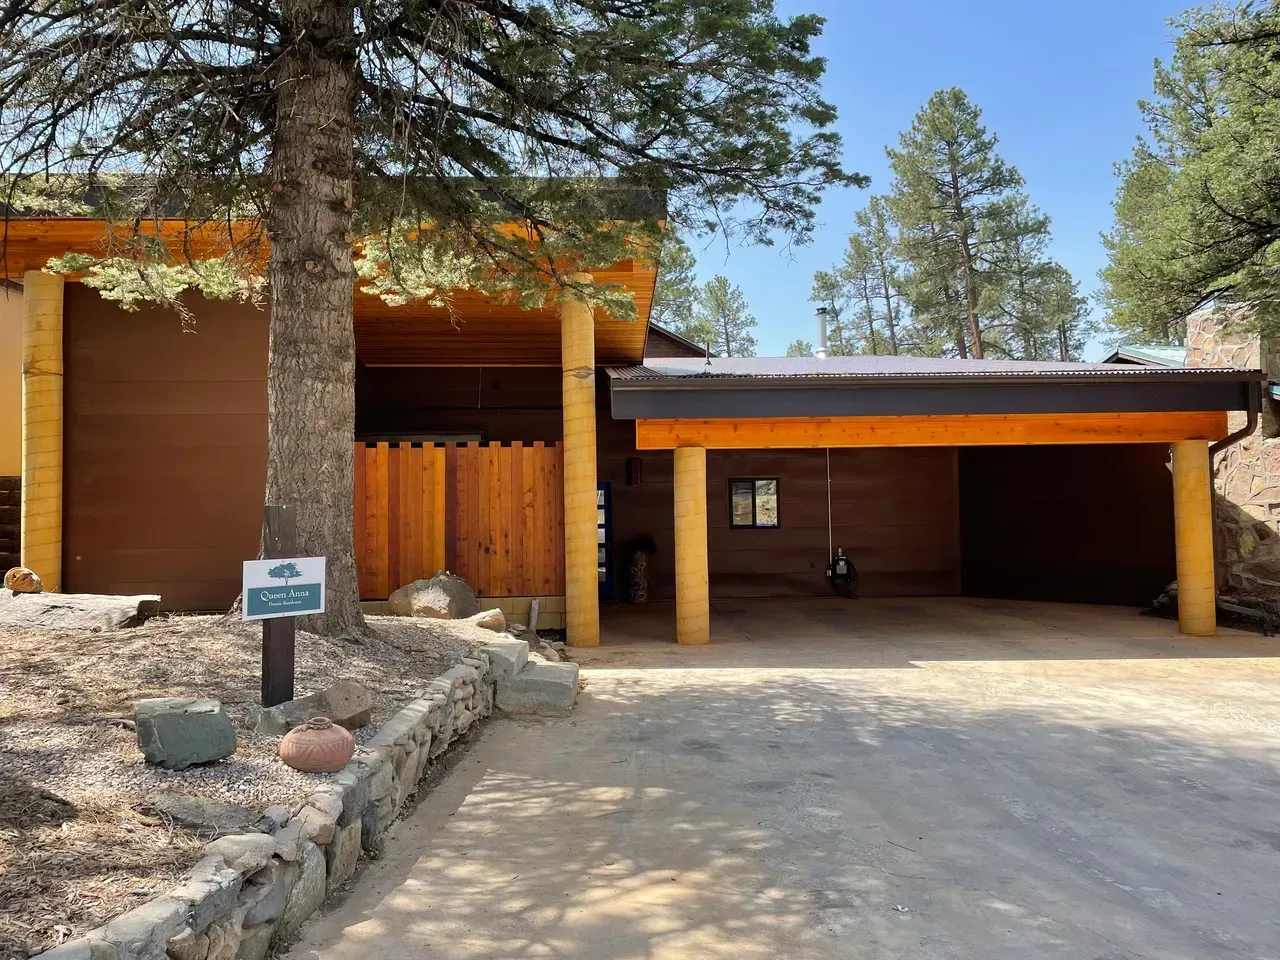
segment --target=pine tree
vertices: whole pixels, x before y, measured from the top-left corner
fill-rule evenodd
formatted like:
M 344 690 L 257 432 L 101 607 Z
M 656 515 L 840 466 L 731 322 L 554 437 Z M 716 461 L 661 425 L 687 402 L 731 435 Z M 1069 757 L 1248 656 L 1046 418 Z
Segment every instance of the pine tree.
M 898 149 L 886 149 L 895 178 L 888 208 L 902 230 L 904 255 L 914 263 L 917 274 L 928 278 L 933 301 L 947 303 L 953 282 L 962 302 L 966 330 L 956 339 L 959 353 L 981 359 L 985 354 L 980 311 L 984 284 L 983 265 L 987 252 L 984 247 L 996 238 L 983 228 L 992 217 L 994 205 L 1024 184 L 1021 175 L 995 152 L 996 140 L 981 123 L 981 112 L 960 89 L 935 92 L 914 119 L 910 129 L 900 136 Z M 954 275 L 955 281 L 940 282 L 947 275 Z
M 715 336 L 711 341 L 713 351 L 723 357 L 755 357 L 756 341 L 749 331 L 757 326 L 757 319 L 749 312 L 744 296 L 739 288 L 723 276 L 717 275 L 705 283 L 698 293 L 697 316 Z
M 270 299 L 267 502 L 297 504 L 299 552 L 328 557 L 327 615 L 305 626 L 334 636 L 363 632 L 353 548 L 354 283 L 396 305 L 419 300 L 444 306 L 455 288 L 509 293 L 528 307 L 569 295 L 634 317 L 634 306 L 622 290 L 578 284 L 573 275 L 627 259 L 671 227 L 703 231 L 732 223 L 743 241 L 762 242 L 779 232 L 803 241 L 824 186 L 865 181 L 842 171 L 834 108 L 819 93 L 825 63 L 809 50 L 823 23 L 816 16 L 777 17 L 772 0 L 555 0 L 400 0 L 358 5 L 352 0 L 183 0 L 143 5 L 131 0 L 12 0 L 0 15 L 0 145 L 7 209 L 72 212 L 111 220 L 116 244 L 59 263 L 130 307 L 145 298 L 179 306 L 185 289 L 223 297 L 260 298 L 259 263 L 267 263 L 265 295 Z M 149 224 L 176 211 L 190 222 L 181 236 L 149 240 Z M 223 237 L 228 254 L 198 261 L 187 241 Z
M 1175 21 L 1174 55 L 1168 64 L 1156 63 L 1154 99 L 1138 103 L 1149 131 L 1118 170 L 1122 180 L 1114 203 L 1115 226 L 1104 238 L 1110 264 L 1100 272 L 1103 300 L 1111 325 L 1138 340 L 1179 344 L 1185 340 L 1187 315 L 1206 305 L 1249 302 L 1251 310 L 1237 312 L 1243 323 L 1275 330 L 1280 324 L 1280 75 L 1280 3 L 1270 0 L 1253 3 L 1218 4 L 1190 10 Z
M 1027 360 L 1049 359 L 1057 354 L 1053 324 L 1045 314 L 1046 281 L 1055 265 L 1048 260 L 1049 220 L 1020 193 L 990 207 L 988 219 L 982 226 L 981 248 L 984 252 L 983 268 L 985 280 L 980 310 L 985 319 L 984 339 L 990 351 Z
M 656 324 L 684 336 L 693 324 L 697 293 L 697 283 L 694 271 L 696 263 L 693 253 L 685 241 L 673 232 L 662 238 L 657 264 L 658 275 L 649 319 Z
M 801 339 L 796 339 L 790 343 L 786 349 L 785 357 L 812 357 L 814 354 L 814 348 L 811 342 Z

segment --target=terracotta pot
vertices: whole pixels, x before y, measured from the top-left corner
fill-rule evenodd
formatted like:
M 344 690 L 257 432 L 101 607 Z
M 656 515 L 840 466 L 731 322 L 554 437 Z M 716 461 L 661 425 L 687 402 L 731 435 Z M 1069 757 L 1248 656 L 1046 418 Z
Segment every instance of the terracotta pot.
M 278 755 L 287 765 L 300 771 L 318 773 L 336 772 L 344 768 L 354 753 L 355 743 L 353 735 L 344 728 L 323 717 L 318 717 L 294 728 L 285 735 L 278 748 Z

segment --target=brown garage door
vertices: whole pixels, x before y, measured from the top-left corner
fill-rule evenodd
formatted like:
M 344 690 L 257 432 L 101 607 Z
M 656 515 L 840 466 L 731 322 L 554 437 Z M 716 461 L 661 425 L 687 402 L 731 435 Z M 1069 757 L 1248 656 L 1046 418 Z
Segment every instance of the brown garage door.
M 185 333 L 177 314 L 151 307 L 129 314 L 78 283 L 67 284 L 64 325 L 65 351 L 64 585 L 68 591 L 115 593 L 158 592 L 166 609 L 225 610 L 238 594 L 241 561 L 256 555 L 265 485 L 267 313 L 249 306 L 201 301 L 193 331 Z

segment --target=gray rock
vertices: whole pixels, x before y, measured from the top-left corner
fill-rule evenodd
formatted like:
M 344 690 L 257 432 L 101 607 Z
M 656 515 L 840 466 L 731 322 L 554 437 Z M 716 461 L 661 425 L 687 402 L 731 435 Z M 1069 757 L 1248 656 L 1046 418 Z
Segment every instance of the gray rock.
M 498 686 L 496 701 L 498 708 L 506 713 L 557 717 L 569 715 L 576 698 L 579 670 L 579 665 L 573 662 L 555 663 L 530 661 L 516 677 Z
M 337 824 L 337 814 L 329 814 L 313 806 L 303 806 L 296 819 L 301 823 L 303 836 L 314 843 L 327 844 L 332 840 Z
M 280 805 L 274 805 L 266 807 L 262 812 L 262 815 L 271 825 L 272 830 L 282 827 L 289 819 L 290 814 L 288 808 Z
M 528 661 L 529 644 L 525 640 L 515 639 L 496 639 L 481 648 L 489 657 L 490 669 L 495 680 L 500 683 L 517 675 Z
M 342 884 L 354 874 L 361 850 L 361 834 L 362 826 L 359 820 L 342 828 L 336 833 L 333 842 L 326 847 L 326 856 L 328 875 L 327 881 L 328 889 L 333 890 Z
M 181 884 L 168 894 L 171 899 L 188 904 L 190 910 L 189 921 L 195 932 L 201 932 L 217 919 L 229 915 L 237 902 L 241 886 L 241 874 L 228 866 L 221 855 L 214 853 L 207 856 L 192 867 Z
M 0 625 L 74 630 L 78 629 L 112 631 L 135 626 L 159 612 L 160 599 L 159 595 L 110 596 L 45 593 L 28 593 L 14 594 L 4 590 L 0 595 Z
M 206 855 L 215 855 L 222 858 L 230 868 L 244 875 L 256 872 L 268 863 L 275 852 L 277 843 L 274 837 L 263 834 L 245 834 L 219 838 L 206 846 L 205 851 Z
M 371 693 L 365 688 L 351 681 L 342 681 L 321 691 L 261 710 L 256 725 L 256 732 L 268 735 L 279 736 L 315 717 L 324 717 L 349 730 L 357 729 L 370 723 L 372 700 Z
M 361 846 L 365 853 L 372 858 L 380 857 L 383 851 L 383 835 L 376 804 L 370 803 L 366 808 L 362 816 Z
M 201 948 L 206 960 L 236 960 L 240 943 L 242 930 L 241 917 L 237 914 L 225 921 L 212 925 L 201 939 L 207 941 Z
M 283 860 L 291 862 L 297 860 L 301 852 L 302 845 L 307 839 L 304 833 L 304 824 L 299 818 L 290 821 L 273 834 L 273 838 L 276 842 L 275 855 Z
M 305 843 L 299 861 L 299 875 L 291 890 L 277 929 L 277 935 L 283 940 L 292 939 L 302 924 L 323 902 L 326 892 L 326 877 L 327 873 L 325 856 L 315 843 Z
M 486 610 L 465 619 L 469 623 L 499 633 L 505 632 L 506 628 L 505 616 L 499 608 Z
M 192 765 L 226 758 L 235 752 L 236 738 L 230 719 L 219 701 L 207 699 L 173 698 L 152 698 L 139 701 L 133 710 L 139 747 L 148 763 L 174 770 L 182 770 Z
M 301 870 L 296 863 L 285 863 L 274 860 L 245 880 L 240 899 L 240 905 L 246 907 L 242 923 L 246 927 L 277 920 L 282 916 L 290 893 Z
M 387 611 L 393 615 L 451 619 L 469 618 L 479 612 L 479 605 L 473 590 L 463 578 L 441 571 L 434 578 L 415 581 L 392 592 L 387 601 Z
M 181 827 L 196 833 L 203 838 L 208 839 L 251 832 L 265 832 L 270 829 L 270 821 L 261 814 L 246 807 L 228 804 L 160 789 L 147 795 L 141 809 L 161 815 Z
M 359 766 L 350 765 L 333 777 L 342 790 L 342 811 L 338 818 L 338 826 L 344 826 L 359 819 L 369 799 L 369 778 L 359 776 Z
M 117 946 L 120 954 L 133 960 L 164 960 L 169 939 L 179 936 L 187 925 L 188 905 L 166 898 L 160 898 L 146 903 L 116 918 L 102 929 L 102 939 Z
M 187 927 L 177 936 L 170 938 L 167 944 L 166 953 L 168 960 L 202 960 L 200 950 L 200 939 L 191 928 Z M 207 937 L 206 939 L 206 952 L 207 950 Z
M 268 953 L 277 925 L 272 921 L 251 926 L 245 925 L 241 932 L 241 939 L 237 955 L 237 960 L 264 960 Z
M 76 940 L 54 947 L 38 955 L 47 960 L 95 960 L 90 942 L 86 940 Z

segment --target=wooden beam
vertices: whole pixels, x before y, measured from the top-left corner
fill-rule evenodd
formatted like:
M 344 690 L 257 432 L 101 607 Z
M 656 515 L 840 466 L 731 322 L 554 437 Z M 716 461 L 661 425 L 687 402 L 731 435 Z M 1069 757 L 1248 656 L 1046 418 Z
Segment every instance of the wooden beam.
M 694 446 L 712 449 L 759 449 L 924 446 L 1127 443 L 1168 443 L 1186 440 L 1218 440 L 1227 435 L 1227 416 L 1223 411 L 1157 413 L 960 415 L 884 417 L 770 418 L 735 420 L 637 420 L 637 450 L 656 450 Z

